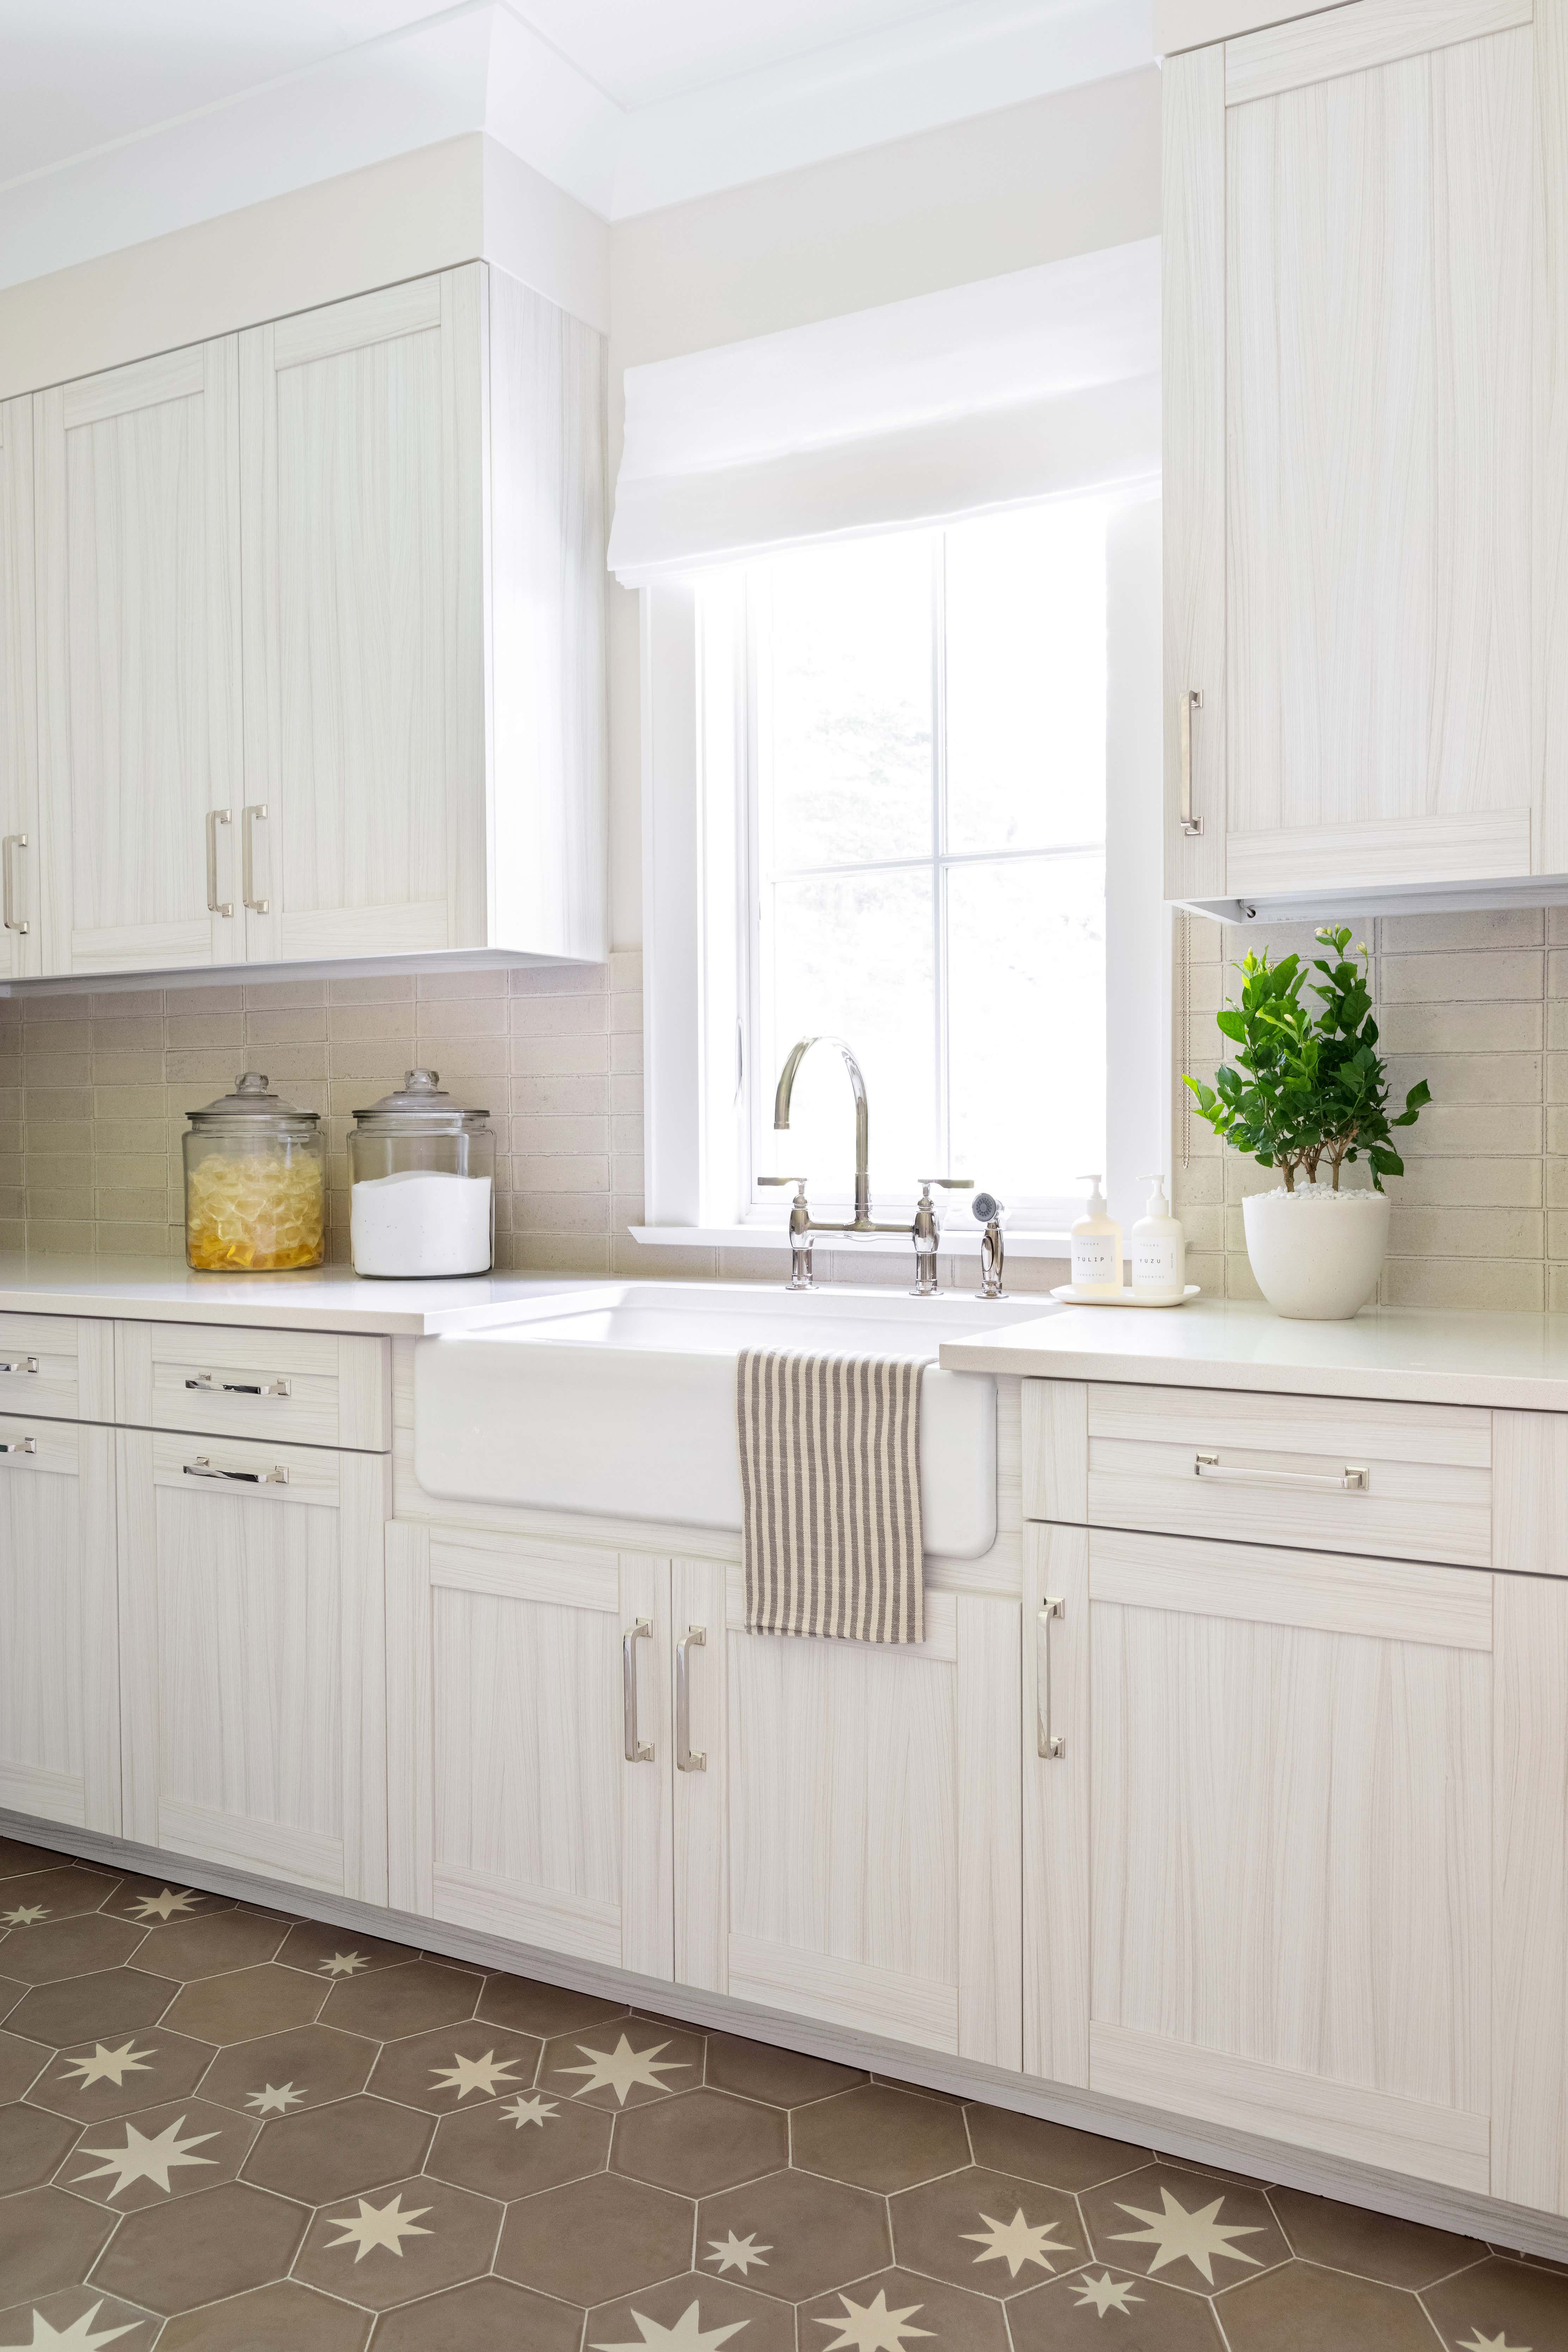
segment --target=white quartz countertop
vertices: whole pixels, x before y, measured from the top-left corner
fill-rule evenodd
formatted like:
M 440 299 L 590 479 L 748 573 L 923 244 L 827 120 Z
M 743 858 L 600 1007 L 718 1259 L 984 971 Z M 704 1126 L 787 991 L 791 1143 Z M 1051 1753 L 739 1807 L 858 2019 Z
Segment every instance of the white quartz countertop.
M 293 1330 L 310 1329 L 397 1337 L 418 1337 L 475 1329 L 515 1320 L 535 1304 L 596 1286 L 593 1278 L 495 1276 L 437 1280 L 381 1281 L 355 1277 L 346 1267 L 249 1276 L 192 1274 L 164 1261 L 93 1263 L 0 1254 L 0 1311 Z
M 943 1343 L 939 1359 L 943 1369 L 1065 1379 L 1568 1412 L 1568 1314 L 1372 1308 L 1348 1322 L 1289 1322 L 1260 1304 L 1200 1300 L 1173 1310 L 1076 1307 L 997 1333 Z

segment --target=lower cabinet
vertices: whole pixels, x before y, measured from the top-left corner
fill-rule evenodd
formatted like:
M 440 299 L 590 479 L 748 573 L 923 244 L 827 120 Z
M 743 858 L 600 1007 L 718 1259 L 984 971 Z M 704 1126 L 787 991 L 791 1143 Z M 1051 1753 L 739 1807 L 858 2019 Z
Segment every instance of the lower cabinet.
M 120 1713 L 112 1431 L 46 1419 L 0 1417 L 0 1805 L 43 1819 L 115 1834 L 121 1825 Z
M 384 1525 L 391 1507 L 388 1456 L 142 1431 L 116 1433 L 120 1535 L 120 1643 L 122 1676 L 123 1833 L 129 1839 L 308 1887 L 385 1903 Z

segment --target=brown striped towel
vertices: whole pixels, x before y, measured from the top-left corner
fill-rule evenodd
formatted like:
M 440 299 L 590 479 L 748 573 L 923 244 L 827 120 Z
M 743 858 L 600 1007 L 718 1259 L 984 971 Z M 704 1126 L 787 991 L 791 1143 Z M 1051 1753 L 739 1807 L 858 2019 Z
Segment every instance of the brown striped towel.
M 923 1569 L 919 1470 L 919 1411 L 921 1362 L 746 1350 L 739 1355 L 737 1389 L 747 1628 L 754 1632 L 891 1643 L 923 1641 Z

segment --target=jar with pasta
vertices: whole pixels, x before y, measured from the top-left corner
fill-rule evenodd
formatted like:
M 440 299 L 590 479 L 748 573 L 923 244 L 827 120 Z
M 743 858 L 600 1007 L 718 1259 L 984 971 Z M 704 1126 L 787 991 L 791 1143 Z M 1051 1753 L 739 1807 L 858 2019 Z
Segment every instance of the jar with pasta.
M 269 1091 L 267 1076 L 248 1071 L 238 1078 L 235 1092 L 189 1115 L 190 1128 L 184 1139 L 187 1265 L 194 1270 L 227 1273 L 278 1272 L 319 1266 L 324 1260 L 325 1167 L 319 1114 L 298 1109 Z

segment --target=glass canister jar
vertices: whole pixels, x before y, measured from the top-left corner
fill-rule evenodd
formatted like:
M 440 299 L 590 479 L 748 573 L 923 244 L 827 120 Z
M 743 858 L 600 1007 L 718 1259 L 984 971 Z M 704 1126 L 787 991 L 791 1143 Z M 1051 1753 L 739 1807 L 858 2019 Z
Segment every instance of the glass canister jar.
M 404 1088 L 355 1113 L 356 1125 L 350 1136 L 352 1257 L 356 1275 L 378 1278 L 428 1278 L 488 1273 L 492 1264 L 495 1141 L 486 1109 L 464 1109 L 438 1087 L 439 1072 L 415 1068 L 406 1074 Z
M 187 1265 L 197 1271 L 273 1272 L 318 1266 L 323 1262 L 325 1213 L 324 1157 L 319 1114 L 298 1109 L 269 1091 L 267 1076 L 248 1071 L 238 1077 L 235 1092 L 189 1114 L 190 1127 L 184 1139 Z

